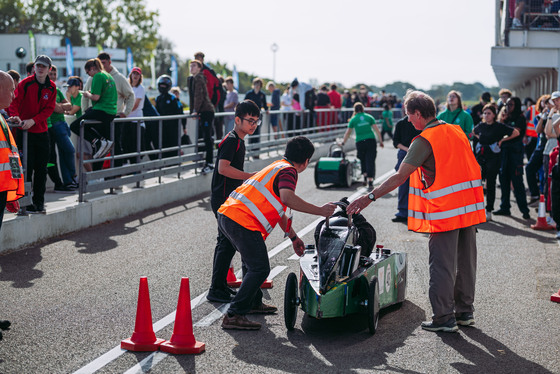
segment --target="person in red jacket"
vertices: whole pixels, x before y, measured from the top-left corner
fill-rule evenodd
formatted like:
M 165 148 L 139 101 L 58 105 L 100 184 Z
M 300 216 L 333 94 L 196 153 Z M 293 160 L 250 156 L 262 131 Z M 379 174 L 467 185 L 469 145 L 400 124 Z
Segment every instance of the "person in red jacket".
M 15 97 L 8 109 L 8 115 L 21 118 L 21 129 L 27 130 L 28 134 L 26 181 L 33 182 L 32 188 L 33 192 L 32 205 L 26 207 L 29 213 L 45 213 L 44 199 L 47 176 L 47 162 L 49 158 L 49 140 L 47 119 L 53 113 L 56 102 L 56 85 L 47 77 L 53 63 L 48 56 L 40 55 L 35 59 L 34 68 L 34 74 L 20 81 L 15 92 Z M 18 147 L 22 150 L 22 132 L 18 131 L 17 141 Z

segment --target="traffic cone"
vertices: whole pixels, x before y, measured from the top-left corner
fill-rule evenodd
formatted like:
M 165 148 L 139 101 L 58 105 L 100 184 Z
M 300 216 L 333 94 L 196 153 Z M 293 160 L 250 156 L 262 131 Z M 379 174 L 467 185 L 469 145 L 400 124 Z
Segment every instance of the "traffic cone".
M 551 295 L 551 301 L 555 302 L 560 303 L 560 289 L 558 292 Z
M 240 287 L 241 283 L 241 280 L 237 279 L 236 275 L 235 277 L 234 269 L 232 264 L 230 264 L 230 268 L 229 268 L 226 280 L 229 287 L 236 288 Z
M 263 289 L 269 289 L 273 287 L 273 281 L 271 280 L 266 279 L 263 283 L 260 288 Z
M 190 297 L 189 278 L 183 277 L 181 282 L 173 332 L 170 340 L 165 342 L 160 345 L 160 350 L 168 353 L 177 354 L 197 354 L 203 352 L 205 349 L 205 343 L 196 341 L 193 332 L 192 315 Z
M 537 230 L 554 230 L 555 228 L 554 226 L 550 225 L 546 222 L 546 216 L 545 199 L 543 194 L 540 194 L 540 198 L 538 210 L 538 214 L 537 223 L 531 225 L 531 228 Z
M 232 288 L 239 288 L 241 285 L 242 281 L 236 278 L 234 271 L 233 265 L 230 265 L 227 276 L 226 281 L 227 281 L 227 285 Z M 263 282 L 263 283 L 260 288 L 263 289 L 269 289 L 273 287 L 273 281 L 268 279 Z
M 147 277 L 141 277 L 140 280 L 136 318 L 134 331 L 130 339 L 121 340 L 121 348 L 131 351 L 157 351 L 160 344 L 165 341 L 162 339 L 157 339 L 153 330 L 151 310 L 148 286 Z

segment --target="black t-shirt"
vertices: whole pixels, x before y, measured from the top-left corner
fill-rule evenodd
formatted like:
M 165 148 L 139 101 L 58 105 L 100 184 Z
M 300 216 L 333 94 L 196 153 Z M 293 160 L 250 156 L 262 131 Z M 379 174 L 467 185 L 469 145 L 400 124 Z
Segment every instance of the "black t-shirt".
M 328 106 L 330 103 L 330 99 L 328 95 L 325 93 L 321 92 L 317 94 L 317 106 Z
M 395 129 L 393 139 L 393 144 L 396 149 L 399 143 L 406 147 L 410 147 L 413 138 L 420 134 L 422 132 L 416 129 L 411 122 L 408 121 L 408 115 L 402 119 L 395 124 Z
M 485 155 L 485 157 L 499 156 L 499 154 L 493 152 L 489 149 L 489 145 L 493 144 L 499 141 L 503 138 L 511 135 L 514 129 L 512 127 L 499 122 L 495 122 L 490 125 L 482 122 L 475 126 L 473 130 L 475 134 L 479 135 L 478 139 L 475 138 L 474 145 L 476 155 L 477 154 L 481 153 Z M 476 147 L 478 142 L 482 147 Z
M 504 121 L 506 125 L 517 128 L 518 129 L 520 134 L 515 138 L 506 142 L 502 143 L 504 145 L 514 145 L 518 143 L 522 143 L 523 137 L 525 136 L 527 125 L 525 117 L 522 114 L 514 118 L 509 118 Z
M 218 172 L 220 159 L 227 160 L 231 162 L 230 166 L 243 171 L 246 150 L 244 140 L 240 138 L 235 131 L 230 131 L 219 144 L 216 162 L 211 185 L 212 195 L 212 206 L 219 206 L 225 202 L 231 192 L 243 183 L 243 180 L 228 178 Z

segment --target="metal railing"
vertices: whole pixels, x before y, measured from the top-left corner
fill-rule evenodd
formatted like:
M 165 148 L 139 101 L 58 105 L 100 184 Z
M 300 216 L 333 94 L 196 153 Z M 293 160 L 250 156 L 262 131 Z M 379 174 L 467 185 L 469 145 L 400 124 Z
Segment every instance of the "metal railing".
M 78 167 L 78 202 L 84 202 L 88 193 L 109 189 L 109 193 L 114 193 L 116 189 L 128 184 L 135 184 L 135 188 L 140 188 L 143 181 L 155 178 L 161 183 L 164 176 L 173 176 L 180 180 L 184 173 L 193 171 L 197 174 L 201 172 L 205 158 L 204 142 L 199 133 L 199 117 L 187 114 L 179 115 L 151 117 L 115 118 L 110 125 L 110 140 L 115 141 L 115 135 L 122 133 L 122 126 L 136 126 L 136 151 L 119 154 L 112 153 L 106 157 L 95 159 L 85 159 L 84 138 L 84 125 L 100 124 L 99 121 L 85 120 L 81 122 L 77 150 L 79 156 Z M 308 110 L 294 111 L 275 111 L 263 112 L 263 120 L 259 135 L 250 135 L 245 138 L 246 150 L 246 158 L 256 158 L 264 154 L 271 155 L 283 151 L 288 138 L 298 135 L 306 136 L 315 143 L 330 143 L 343 136 L 352 113 L 352 108 L 316 109 L 312 112 Z M 142 127 L 152 126 L 157 121 L 156 145 L 152 143 L 150 149 L 143 149 Z M 164 126 L 170 126 L 176 120 L 177 132 L 177 144 L 163 147 Z M 27 131 L 23 131 L 23 144 L 22 161 L 25 174 L 27 170 Z M 19 202 L 23 206 L 31 204 L 31 183 L 26 183 L 26 196 Z M 186 119 L 187 134 L 191 135 L 192 144 L 182 144 L 181 139 L 184 132 L 183 123 Z M 271 115 L 278 115 L 280 123 L 277 131 L 271 126 Z M 365 108 L 366 111 L 379 118 L 383 108 Z M 87 165 L 92 166 L 103 162 L 103 168 L 89 171 Z M 232 116 L 234 112 L 216 113 L 215 118 Z M 216 160 L 216 146 L 222 139 L 214 139 L 213 160 Z M 400 109 L 394 109 L 394 118 L 400 118 L 401 114 Z M 126 164 L 126 160 L 135 162 Z M 121 131 L 116 130 L 120 125 Z

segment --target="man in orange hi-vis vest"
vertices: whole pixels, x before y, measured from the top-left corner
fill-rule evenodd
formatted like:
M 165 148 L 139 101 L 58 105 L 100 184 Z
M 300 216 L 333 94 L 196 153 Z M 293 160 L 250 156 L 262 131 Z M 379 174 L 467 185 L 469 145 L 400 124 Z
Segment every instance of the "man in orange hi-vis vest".
M 349 214 L 359 213 L 371 203 L 399 186 L 410 177 L 408 217 L 408 230 L 430 234 L 429 241 L 429 265 L 430 269 L 429 296 L 433 311 L 432 320 L 421 324 L 422 329 L 432 331 L 457 332 L 457 325 L 469 326 L 474 324 L 473 308 L 476 274 L 476 225 L 485 222 L 484 197 L 481 181 L 481 172 L 473 153 L 468 139 L 460 127 L 435 119 L 436 109 L 433 99 L 425 93 L 417 91 L 408 91 L 404 103 L 409 119 L 417 130 L 423 131 L 412 142 L 408 152 L 397 173 L 369 193 L 354 200 L 346 209 Z
M 17 200 L 24 195 L 24 183 L 22 170 L 17 147 L 7 123 L 3 116 L 0 114 L 0 228 L 1 228 L 5 207 L 11 212 L 17 212 L 19 208 Z M 0 109 L 6 109 L 13 100 L 15 88 L 12 77 L 0 69 Z M 8 320 L 0 320 L 0 330 L 8 330 L 11 324 Z M 22 122 L 19 117 L 9 117 L 9 122 L 18 123 Z M 2 334 L 0 331 L 0 340 L 2 340 Z
M 23 175 L 18 150 L 8 125 L 4 117 L 0 116 L 0 228 L 1 228 L 5 208 L 12 212 L 17 212 L 19 207 L 17 200 L 24 195 L 24 186 Z M 13 80 L 6 72 L 0 70 L 0 109 L 8 108 L 14 97 L 14 92 L 15 88 Z M 11 117 L 7 120 L 12 123 L 21 123 L 20 117 Z
M 219 209 L 217 216 L 219 229 L 229 240 L 240 254 L 246 269 L 241 286 L 231 303 L 222 323 L 223 329 L 260 330 L 261 324 L 247 319 L 245 314 L 271 314 L 276 312 L 278 308 L 263 303 L 260 287 L 270 273 L 270 266 L 265 241 L 277 223 L 292 241 L 294 250 L 300 257 L 303 253 L 305 246 L 292 227 L 290 215 L 286 212 L 287 208 L 319 216 L 330 217 L 337 206 L 331 202 L 319 207 L 307 202 L 295 194 L 298 175 L 306 169 L 314 152 L 314 146 L 307 137 L 298 136 L 289 140 L 286 147 L 284 158 L 274 162 L 252 176 L 233 191 Z

